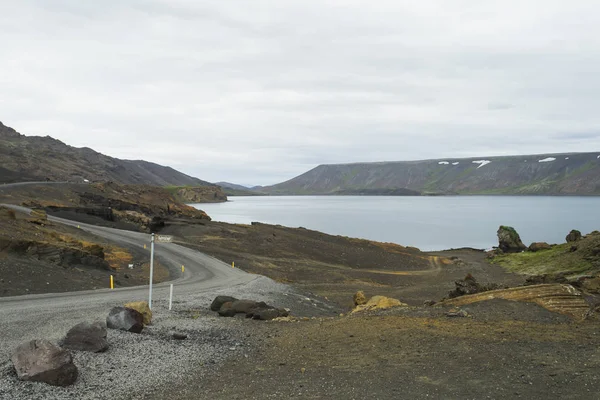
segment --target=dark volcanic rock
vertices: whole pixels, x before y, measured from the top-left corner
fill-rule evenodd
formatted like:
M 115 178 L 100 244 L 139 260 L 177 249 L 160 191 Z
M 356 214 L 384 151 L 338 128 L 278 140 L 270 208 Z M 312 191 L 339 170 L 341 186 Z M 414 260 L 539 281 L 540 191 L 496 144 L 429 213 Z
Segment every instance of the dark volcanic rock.
M 260 308 L 264 308 L 268 307 L 265 302 L 260 302 L 260 303 L 255 301 L 242 299 L 243 300 L 237 300 L 233 302 L 231 308 L 237 313 L 248 313 L 255 309 Z
M 471 274 L 467 274 L 467 276 L 463 280 L 459 280 L 455 281 L 455 289 L 449 292 L 449 298 L 453 298 L 465 295 L 474 294 L 497 289 L 500 287 L 495 284 L 491 284 L 483 285 L 479 284 L 476 280 Z
M 63 347 L 73 350 L 95 352 L 102 352 L 107 350 L 109 346 L 107 339 L 107 330 L 103 323 L 99 322 L 90 323 L 86 322 L 81 323 L 76 325 L 68 331 L 62 343 Z
M 225 302 L 227 303 L 223 303 L 221 307 L 218 311 L 219 315 L 225 317 L 234 317 L 236 314 L 232 307 L 233 302 Z
M 508 253 L 520 252 L 526 249 L 526 246 L 522 242 L 519 235 L 514 228 L 507 226 L 500 226 L 497 232 L 499 243 L 499 247 L 503 252 Z
M 532 242 L 528 248 L 528 251 L 535 252 L 543 250 L 548 250 L 552 248 L 552 246 L 545 242 Z
M 137 311 L 126 307 L 114 307 L 110 311 L 106 321 L 108 328 L 122 330 L 136 333 L 140 333 L 144 327 L 143 322 L 143 315 Z
M 32 340 L 18 346 L 11 358 L 19 379 L 23 380 L 43 382 L 57 386 L 67 386 L 73 384 L 77 378 L 78 374 L 77 368 L 73 363 L 71 354 L 67 351 L 45 340 Z
M 575 242 L 581 240 L 582 236 L 581 232 L 577 230 L 571 230 L 569 234 L 566 237 L 566 242 Z
M 224 303 L 237 301 L 238 299 L 235 298 L 230 296 L 225 296 L 219 295 L 221 296 L 216 296 L 211 305 L 210 308 L 211 311 L 219 311 Z
M 283 309 L 267 308 L 265 309 L 260 309 L 253 312 L 252 319 L 265 320 L 271 320 L 280 317 L 286 317 L 290 314 L 285 310 Z

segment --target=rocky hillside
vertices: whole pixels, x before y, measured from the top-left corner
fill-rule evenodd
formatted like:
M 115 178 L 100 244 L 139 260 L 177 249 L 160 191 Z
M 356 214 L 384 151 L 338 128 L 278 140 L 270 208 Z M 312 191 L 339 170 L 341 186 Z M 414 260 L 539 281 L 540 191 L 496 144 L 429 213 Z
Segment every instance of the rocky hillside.
M 0 183 L 7 183 L 29 181 L 58 181 L 81 182 L 111 181 L 124 184 L 145 184 L 161 186 L 172 185 L 210 185 L 209 183 L 182 173 L 172 168 L 141 160 L 123 160 L 107 156 L 88 148 L 75 148 L 50 137 L 25 136 L 6 126 L 0 122 Z
M 227 202 L 227 196 L 221 187 L 216 185 L 214 186 L 172 186 L 166 188 L 176 199 L 184 203 L 208 203 Z
M 167 190 L 161 187 L 146 185 L 123 185 L 110 182 L 89 184 L 61 183 L 55 184 L 35 183 L 24 185 L 0 185 L 0 203 L 19 205 L 30 208 L 43 210 L 54 215 L 74 220 L 124 229 L 158 232 L 164 225 L 182 218 L 199 223 L 210 220 L 209 216 L 202 211 L 184 204 Z
M 457 159 L 451 158 L 434 160 L 326 165 L 321 165 L 293 179 L 273 186 L 261 188 L 261 192 L 273 194 L 368 194 L 387 195 L 450 194 L 499 194 L 532 195 L 600 195 L 600 152 L 592 153 L 573 153 Z

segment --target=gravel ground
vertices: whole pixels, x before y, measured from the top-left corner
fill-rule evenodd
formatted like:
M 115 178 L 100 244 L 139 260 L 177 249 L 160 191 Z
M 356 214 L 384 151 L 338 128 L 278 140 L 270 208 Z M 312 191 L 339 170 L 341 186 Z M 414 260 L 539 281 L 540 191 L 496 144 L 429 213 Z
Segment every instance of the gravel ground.
M 138 399 L 150 396 L 165 385 L 174 383 L 192 373 L 195 379 L 201 378 L 205 373 L 213 370 L 231 356 L 244 354 L 251 349 L 253 338 L 252 334 L 253 326 L 266 322 L 235 318 L 221 318 L 207 309 L 216 294 L 226 294 L 241 298 L 265 301 L 275 306 L 290 308 L 295 316 L 332 316 L 340 311 L 323 299 L 308 293 L 301 293 L 289 286 L 277 283 L 265 277 L 260 277 L 246 284 L 228 289 L 177 298 L 172 311 L 168 312 L 168 305 L 165 300 L 155 301 L 153 305 L 154 316 L 153 325 L 149 326 L 140 334 L 109 330 L 108 339 L 111 346 L 107 352 L 96 354 L 73 351 L 74 361 L 79 369 L 79 378 L 73 386 L 65 388 L 55 387 L 41 383 L 18 381 L 9 355 L 0 363 L 0 399 Z M 45 338 L 56 343 L 71 326 L 65 326 L 62 330 L 57 330 L 55 336 Z M 175 331 L 187 334 L 188 338 L 182 341 L 173 340 L 170 335 Z M 9 354 L 12 350 L 4 349 L 3 354 Z M 110 308 L 107 304 L 106 315 Z

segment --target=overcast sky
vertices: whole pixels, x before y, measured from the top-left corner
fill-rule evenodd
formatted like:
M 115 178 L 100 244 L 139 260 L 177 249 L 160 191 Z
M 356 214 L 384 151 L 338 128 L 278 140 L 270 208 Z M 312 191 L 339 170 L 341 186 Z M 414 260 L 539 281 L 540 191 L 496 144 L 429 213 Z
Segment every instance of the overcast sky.
M 323 163 L 333 163 L 600 150 L 600 1 L 573 0 L 435 0 L 301 1 L 215 0 L 0 0 L 0 121 L 26 135 L 49 135 L 77 147 L 87 146 L 111 156 L 159 162 L 209 181 L 225 180 L 245 184 L 272 184 L 285 180 Z

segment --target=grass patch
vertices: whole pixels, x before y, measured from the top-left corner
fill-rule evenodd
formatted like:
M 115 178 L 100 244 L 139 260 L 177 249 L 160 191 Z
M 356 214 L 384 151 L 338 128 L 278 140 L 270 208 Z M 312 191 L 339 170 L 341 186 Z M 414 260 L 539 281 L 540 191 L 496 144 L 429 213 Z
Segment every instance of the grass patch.
M 574 276 L 591 273 L 600 270 L 600 266 L 599 261 L 590 256 L 583 248 L 573 252 L 571 250 L 571 242 L 559 245 L 555 245 L 552 249 L 535 252 L 527 252 L 500 255 L 493 258 L 492 262 L 499 265 L 512 272 L 529 275 L 537 275 L 563 273 Z
M 113 269 L 118 270 L 126 267 L 133 261 L 133 257 L 130 253 L 125 250 L 121 248 L 116 247 L 112 247 L 105 250 L 105 259 Z

